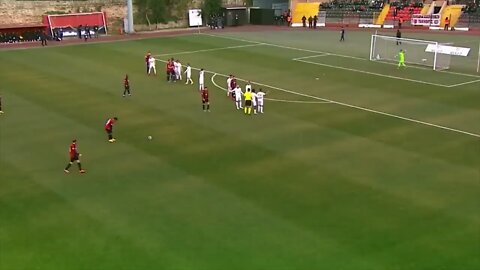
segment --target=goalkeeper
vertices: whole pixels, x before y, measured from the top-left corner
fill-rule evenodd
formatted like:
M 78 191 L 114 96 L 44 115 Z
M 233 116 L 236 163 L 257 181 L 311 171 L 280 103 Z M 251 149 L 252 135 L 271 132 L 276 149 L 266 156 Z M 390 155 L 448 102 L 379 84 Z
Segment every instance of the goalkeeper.
M 406 68 L 405 61 L 405 51 L 402 49 L 401 48 L 397 56 L 399 60 L 398 64 L 398 68 L 402 67 Z

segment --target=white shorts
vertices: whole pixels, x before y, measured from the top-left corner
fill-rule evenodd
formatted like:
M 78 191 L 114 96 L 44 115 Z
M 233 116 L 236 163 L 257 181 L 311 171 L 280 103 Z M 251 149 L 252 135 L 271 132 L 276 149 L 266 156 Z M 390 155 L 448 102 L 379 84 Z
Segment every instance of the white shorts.
M 199 90 L 203 90 L 204 88 L 204 84 L 199 84 Z
M 241 97 L 237 97 L 236 95 L 235 99 L 237 102 L 241 102 L 242 100 L 242 98 Z
M 263 106 L 264 102 L 263 100 L 259 100 L 257 103 L 258 106 Z

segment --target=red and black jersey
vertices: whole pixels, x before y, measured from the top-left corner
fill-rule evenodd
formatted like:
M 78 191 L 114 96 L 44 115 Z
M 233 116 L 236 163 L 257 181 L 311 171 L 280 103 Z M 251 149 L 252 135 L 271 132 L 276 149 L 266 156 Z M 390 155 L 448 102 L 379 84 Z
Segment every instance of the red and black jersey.
M 173 72 L 174 70 L 174 63 L 171 61 L 169 61 L 167 65 L 167 69 L 169 72 Z
M 112 130 L 113 128 L 114 123 L 114 119 L 110 118 L 111 119 L 108 119 L 105 125 L 105 129 L 108 130 Z
M 124 82 L 125 89 L 126 88 L 130 87 L 129 86 L 129 81 L 128 77 L 125 77 Z
M 203 89 L 201 92 L 202 101 L 204 102 L 208 102 L 209 100 L 209 94 L 207 89 Z
M 147 65 L 151 56 L 151 53 L 147 53 L 145 56 L 145 61 Z
M 70 144 L 69 150 L 69 154 L 71 158 L 76 157 L 78 155 L 77 146 L 75 142 L 71 143 L 73 144 Z
M 231 89 L 235 89 L 237 86 L 237 82 L 235 78 L 233 78 L 230 83 L 230 85 Z

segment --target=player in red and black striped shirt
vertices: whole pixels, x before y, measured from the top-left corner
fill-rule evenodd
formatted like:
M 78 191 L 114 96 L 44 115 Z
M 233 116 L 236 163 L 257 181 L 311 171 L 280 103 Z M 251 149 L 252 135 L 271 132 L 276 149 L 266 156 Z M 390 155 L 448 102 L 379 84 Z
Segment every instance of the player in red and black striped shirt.
M 128 74 L 126 74 L 124 80 L 124 88 L 123 97 L 125 97 L 127 93 L 129 97 L 130 96 L 131 96 L 130 90 L 130 86 L 129 81 Z
M 105 126 L 105 131 L 107 132 L 108 136 L 108 141 L 112 143 L 116 141 L 113 137 L 113 126 L 116 121 L 118 121 L 118 118 L 116 117 L 112 118 L 109 118 L 106 123 Z
M 69 162 L 64 170 L 65 173 L 69 173 L 69 169 L 74 162 L 76 161 L 78 165 L 79 172 L 81 173 L 85 173 L 85 170 L 83 170 L 81 165 L 80 158 L 81 154 L 78 151 L 76 142 L 77 142 L 75 138 L 70 145 L 69 150 L 70 162 Z
M 235 76 L 233 75 L 231 75 L 231 79 L 232 78 L 230 82 L 230 89 L 234 90 L 237 86 L 237 81 Z M 235 93 L 233 90 L 231 93 L 231 97 L 234 102 L 235 102 L 236 98 L 235 97 Z
M 210 112 L 209 96 L 208 89 L 206 86 L 201 92 L 202 102 L 203 111 L 205 112 L 206 111 Z
M 147 75 L 149 71 L 149 60 L 151 56 L 151 52 L 149 50 L 145 56 L 146 69 Z
M 0 114 L 3 114 L 2 107 L 2 98 L 0 95 Z

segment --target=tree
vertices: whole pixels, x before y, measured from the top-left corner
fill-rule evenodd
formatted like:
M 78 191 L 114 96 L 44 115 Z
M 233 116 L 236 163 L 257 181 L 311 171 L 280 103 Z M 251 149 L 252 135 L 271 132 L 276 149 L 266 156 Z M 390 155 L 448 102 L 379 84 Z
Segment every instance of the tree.
M 222 0 L 205 0 L 202 7 L 203 11 L 204 18 L 209 18 L 213 15 L 217 15 L 221 13 L 222 5 Z
M 168 14 L 167 13 L 167 9 L 166 5 L 165 0 L 135 0 L 134 3 L 137 8 L 137 19 L 143 22 L 148 22 L 150 25 L 150 22 L 157 23 L 162 23 L 167 21 Z

